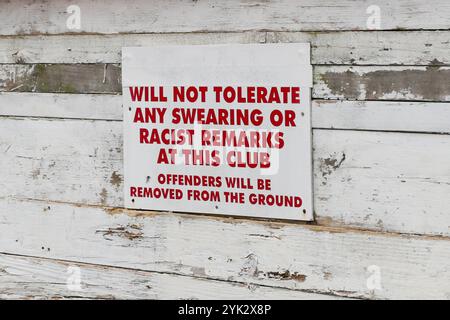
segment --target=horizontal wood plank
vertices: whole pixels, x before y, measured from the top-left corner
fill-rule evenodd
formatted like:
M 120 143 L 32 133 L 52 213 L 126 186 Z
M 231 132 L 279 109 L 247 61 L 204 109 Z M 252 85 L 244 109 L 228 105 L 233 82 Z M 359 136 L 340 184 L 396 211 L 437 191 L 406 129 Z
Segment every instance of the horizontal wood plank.
M 8 64 L 4 65 L 0 65 L 0 92 L 4 91 L 27 92 L 51 92 L 74 93 L 120 93 L 122 89 L 121 84 L 121 70 L 120 66 L 111 64 L 32 64 L 26 65 L 16 64 Z
M 370 8 L 374 3 L 368 0 L 361 1 L 341 0 L 338 6 L 333 0 L 319 1 L 311 0 L 247 1 L 231 0 L 224 2 L 219 0 L 203 1 L 191 1 L 159 0 L 150 2 L 143 0 L 135 0 L 124 3 L 119 0 L 104 2 L 94 2 L 87 0 L 78 0 L 76 4 L 81 10 L 81 19 L 79 28 L 72 27 L 68 18 L 74 14 L 67 11 L 68 6 L 75 3 L 68 0 L 58 1 L 58 4 L 47 2 L 37 2 L 30 0 L 21 0 L 12 2 L 2 2 L 0 7 L 1 35 L 84 33 L 127 33 L 217 31 L 267 30 L 276 31 L 367 30 L 374 27 L 367 23 L 368 19 L 374 15 L 374 11 Z M 430 0 L 425 2 L 420 0 L 398 0 L 394 2 L 386 0 L 378 0 L 376 4 L 380 10 L 380 29 L 388 30 L 407 29 L 449 29 L 450 4 L 444 0 Z
M 0 92 L 0 116 L 40 117 L 78 119 L 88 119 L 111 120 L 121 121 L 123 117 L 122 104 L 122 96 L 113 94 L 60 94 L 56 93 Z
M 437 238 L 396 236 L 366 232 L 351 232 L 347 230 L 285 223 L 263 222 L 168 213 L 159 213 L 76 206 L 63 204 L 29 201 L 24 202 L 8 200 L 0 202 L 1 217 L 0 222 L 0 246 L 3 252 L 139 269 L 148 271 L 165 272 L 200 278 L 246 283 L 250 286 L 261 285 L 357 298 L 428 299 L 450 299 L 450 271 L 448 264 L 450 257 L 450 241 Z M 375 276 L 379 281 L 379 287 L 372 286 Z M 227 246 L 220 240 L 226 239 Z
M 324 100 L 314 100 L 312 104 L 312 123 L 314 128 L 358 130 L 397 131 L 409 132 L 450 133 L 450 103 L 422 102 L 380 101 L 346 101 Z
M 417 102 L 381 101 L 346 101 L 324 100 L 313 100 L 312 107 L 312 128 L 334 129 L 393 131 L 439 133 L 450 133 L 450 103 Z M 76 119 L 111 120 L 122 121 L 122 99 L 121 95 L 95 94 L 74 94 L 11 92 L 2 92 L 0 96 L 0 116 L 37 117 Z
M 363 32 L 354 31 L 350 32 L 318 32 L 314 33 L 296 32 L 268 32 L 267 42 L 311 42 L 311 63 L 319 65 L 437 65 L 448 65 L 450 62 L 448 53 L 450 49 L 449 35 L 447 31 L 379 31 Z
M 162 45 L 180 45 L 187 44 L 191 45 L 202 44 L 253 43 L 264 43 L 266 39 L 266 32 L 204 33 L 200 33 L 171 33 L 137 34 L 96 35 L 80 34 L 57 36 L 26 36 L 18 37 L 12 36 L 0 37 L 0 63 L 64 63 L 68 64 L 79 63 L 121 63 L 121 53 L 122 47 L 132 47 Z
M 450 101 L 450 68 L 446 67 L 398 67 L 360 66 L 351 67 L 345 66 L 319 66 L 314 69 L 314 78 L 313 97 L 320 99 L 365 100 L 406 100 L 429 101 Z
M 433 66 L 429 67 L 381 66 L 315 66 L 314 74 L 313 99 L 364 100 L 402 100 L 443 102 L 450 101 L 450 72 L 450 67 L 441 67 Z M 0 68 L 0 92 L 32 92 L 55 93 L 112 93 L 116 94 L 121 92 L 121 69 L 119 65 L 111 64 L 2 64 Z
M 314 129 L 313 137 L 315 213 L 320 224 L 407 233 L 450 235 L 450 217 L 448 213 L 450 185 L 450 136 L 406 133 L 348 131 Z M 12 197 L 71 202 L 96 205 L 123 206 L 122 137 L 122 123 L 117 121 L 105 121 L 11 118 L 2 118 L 0 128 L 0 176 L 0 197 Z
M 116 64 L 121 62 L 121 48 L 128 46 L 144 46 L 163 45 L 247 43 L 264 43 L 311 42 L 311 63 L 315 65 L 450 65 L 450 57 L 448 53 L 450 49 L 450 31 L 374 31 L 370 32 L 344 31 L 342 32 L 253 32 L 211 33 L 124 34 L 110 35 L 88 35 L 84 34 L 74 35 L 6 37 L 0 37 L 0 63 L 61 63 L 65 64 L 82 63 L 111 63 Z
M 73 262 L 22 256 L 0 254 L 0 299 L 134 299 L 259 299 L 294 299 L 298 300 L 309 299 L 341 299 L 337 296 L 316 294 L 301 291 L 255 285 L 250 286 L 244 283 L 212 280 L 187 276 L 183 276 L 167 273 L 157 273 L 89 264 L 82 264 Z M 79 275 L 80 283 L 74 278 Z

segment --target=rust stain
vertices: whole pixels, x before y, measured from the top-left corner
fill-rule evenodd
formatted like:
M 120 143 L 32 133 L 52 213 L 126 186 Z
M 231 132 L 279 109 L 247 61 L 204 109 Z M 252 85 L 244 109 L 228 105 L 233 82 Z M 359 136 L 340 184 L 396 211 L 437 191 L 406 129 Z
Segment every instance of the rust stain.
M 112 215 L 125 214 L 131 217 L 153 217 L 158 215 L 162 213 L 161 212 L 151 211 L 128 209 L 117 207 L 104 207 L 103 209 L 105 213 Z
M 316 221 L 318 226 L 338 226 L 343 225 L 346 223 L 342 220 L 344 219 L 333 219 L 332 217 L 324 216 L 317 216 Z

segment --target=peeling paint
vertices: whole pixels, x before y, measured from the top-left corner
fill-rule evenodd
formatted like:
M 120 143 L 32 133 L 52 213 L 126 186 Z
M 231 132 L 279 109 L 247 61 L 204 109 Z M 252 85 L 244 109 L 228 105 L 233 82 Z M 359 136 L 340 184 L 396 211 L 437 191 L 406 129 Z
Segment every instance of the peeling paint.
M 288 270 L 284 270 L 286 271 L 278 272 L 268 272 L 264 274 L 267 278 L 270 278 L 282 280 L 293 280 L 299 282 L 303 282 L 306 280 L 307 276 L 296 272 L 292 273 Z
M 430 66 L 424 68 L 418 67 L 412 67 L 408 69 L 395 70 L 395 69 L 378 70 L 365 72 L 363 68 L 348 68 L 344 71 L 327 71 L 321 74 L 316 75 L 315 83 L 319 87 L 315 88 L 316 98 L 336 98 L 350 100 L 363 100 L 410 99 L 432 101 L 450 101 L 450 88 L 447 83 L 450 83 L 450 69 L 438 66 L 443 63 L 436 59 L 430 62 Z
M 96 233 L 104 234 L 103 235 L 103 237 L 108 240 L 112 240 L 113 235 L 114 236 L 118 236 L 118 237 L 127 239 L 132 241 L 135 240 L 143 238 L 144 233 L 142 231 L 142 225 L 134 224 L 128 224 L 125 226 L 111 227 L 104 230 L 97 230 Z
M 341 167 L 342 163 L 344 162 L 346 158 L 346 154 L 343 152 L 339 153 L 335 153 L 331 154 L 328 158 L 319 158 L 319 171 L 321 174 L 323 179 L 322 184 L 325 185 L 328 178 L 328 176 Z
M 245 275 L 255 277 L 257 277 L 259 273 L 258 270 L 258 259 L 256 255 L 252 253 L 250 253 L 244 258 L 245 260 L 243 266 L 240 271 L 238 275 Z
M 121 185 L 123 180 L 121 175 L 119 174 L 115 171 L 113 171 L 113 172 L 110 179 L 110 183 L 117 188 L 119 188 Z
M 4 90 L 9 91 L 14 88 L 15 91 L 26 92 L 49 92 L 72 93 L 106 93 L 104 92 L 114 93 L 121 92 L 121 70 L 119 66 L 114 64 L 32 64 L 34 65 L 19 64 L 17 70 L 14 74 L 14 79 L 0 79 L 0 83 L 5 82 L 1 86 Z

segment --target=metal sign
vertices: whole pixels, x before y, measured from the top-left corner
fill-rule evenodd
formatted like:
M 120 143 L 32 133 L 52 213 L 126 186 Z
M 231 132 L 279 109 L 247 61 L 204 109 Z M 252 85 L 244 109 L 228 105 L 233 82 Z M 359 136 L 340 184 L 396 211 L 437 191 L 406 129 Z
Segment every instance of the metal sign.
M 263 44 L 237 45 L 215 45 L 136 47 L 122 48 L 122 69 L 124 132 L 124 192 L 125 206 L 129 208 L 204 213 L 298 220 L 313 220 L 312 200 L 311 113 L 310 93 L 312 84 L 312 73 L 309 44 Z

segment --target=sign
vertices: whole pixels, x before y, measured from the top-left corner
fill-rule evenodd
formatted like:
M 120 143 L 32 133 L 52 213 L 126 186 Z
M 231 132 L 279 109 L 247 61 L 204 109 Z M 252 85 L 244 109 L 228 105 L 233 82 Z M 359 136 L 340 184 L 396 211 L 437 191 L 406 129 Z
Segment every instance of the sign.
M 129 208 L 201 213 L 299 220 L 313 220 L 312 197 L 311 114 L 310 94 L 312 83 L 312 73 L 309 44 L 289 44 L 213 45 L 140 47 L 128 47 L 122 49 L 122 72 L 124 127 L 124 192 L 125 206 Z

